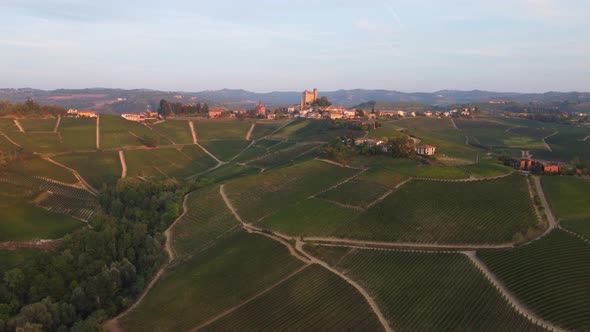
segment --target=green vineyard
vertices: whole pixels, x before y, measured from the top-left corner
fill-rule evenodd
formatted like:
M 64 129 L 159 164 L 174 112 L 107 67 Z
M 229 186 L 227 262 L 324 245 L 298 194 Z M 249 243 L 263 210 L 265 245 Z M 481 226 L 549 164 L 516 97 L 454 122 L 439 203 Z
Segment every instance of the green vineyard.
M 590 325 L 590 250 L 590 244 L 561 230 L 555 230 L 549 235 L 542 239 L 512 250 L 486 250 L 478 251 L 478 255 L 500 279 L 523 303 L 545 319 L 552 322 L 565 329 L 580 331 L 590 331 Z

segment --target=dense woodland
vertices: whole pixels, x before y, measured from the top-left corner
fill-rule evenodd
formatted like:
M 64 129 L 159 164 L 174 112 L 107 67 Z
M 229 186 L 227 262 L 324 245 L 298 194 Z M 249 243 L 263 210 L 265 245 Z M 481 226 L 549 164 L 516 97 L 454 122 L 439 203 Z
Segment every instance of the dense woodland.
M 12 103 L 8 101 L 4 101 L 0 100 L 0 116 L 29 117 L 42 117 L 62 115 L 66 113 L 66 109 L 62 107 L 58 106 L 48 105 L 41 105 L 36 102 L 32 100 L 28 100 L 22 103 Z
M 148 280 L 167 258 L 163 250 L 164 237 L 162 232 L 179 216 L 184 188 L 173 181 L 162 183 L 149 183 L 127 180 L 106 189 L 100 195 L 102 210 L 88 227 L 65 237 L 56 251 L 44 254 L 22 267 L 6 271 L 0 283 L 0 331 L 67 331 L 86 331 L 95 330 L 101 321 L 114 315 L 130 305 L 145 286 Z
M 202 116 L 206 117 L 208 115 L 209 107 L 207 103 L 184 104 L 179 102 L 169 102 L 163 98 L 160 102 L 159 113 L 164 116 L 179 115 L 193 115 Z

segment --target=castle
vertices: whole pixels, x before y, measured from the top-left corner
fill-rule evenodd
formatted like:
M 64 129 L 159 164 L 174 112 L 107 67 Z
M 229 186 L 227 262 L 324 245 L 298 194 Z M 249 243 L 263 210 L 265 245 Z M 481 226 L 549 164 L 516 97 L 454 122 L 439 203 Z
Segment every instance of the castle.
M 314 102 L 318 100 L 318 89 L 314 88 L 313 92 L 312 92 L 305 90 L 302 97 L 300 104 L 300 110 L 304 110 L 305 109 Z

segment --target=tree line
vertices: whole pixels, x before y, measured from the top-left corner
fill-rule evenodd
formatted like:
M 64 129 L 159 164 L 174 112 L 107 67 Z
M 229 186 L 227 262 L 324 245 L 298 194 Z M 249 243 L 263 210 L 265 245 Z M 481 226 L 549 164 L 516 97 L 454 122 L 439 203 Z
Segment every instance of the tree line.
M 160 102 L 158 113 L 165 117 L 173 115 L 188 115 L 207 116 L 209 111 L 209 107 L 207 103 L 184 104 L 179 102 L 169 102 L 163 98 Z
M 20 267 L 5 271 L 0 282 L 0 332 L 17 331 L 96 331 L 102 321 L 117 314 L 132 304 L 154 274 L 167 259 L 163 247 L 165 239 L 163 232 L 180 214 L 182 196 L 188 190 L 173 180 L 160 183 L 147 183 L 129 179 L 107 187 L 100 195 L 101 210 L 87 227 L 64 237 L 56 251 L 43 254 Z
M 27 117 L 32 117 L 39 116 L 37 117 L 53 116 L 62 115 L 66 114 L 67 110 L 61 106 L 49 105 L 42 105 L 30 99 L 22 103 L 12 103 L 9 101 L 4 100 L 0 100 L 0 116 Z

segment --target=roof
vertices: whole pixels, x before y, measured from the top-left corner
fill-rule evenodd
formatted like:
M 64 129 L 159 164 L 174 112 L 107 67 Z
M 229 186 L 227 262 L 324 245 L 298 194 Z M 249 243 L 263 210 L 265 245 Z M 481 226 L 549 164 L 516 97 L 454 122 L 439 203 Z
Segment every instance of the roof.
M 436 147 L 434 146 L 429 145 L 425 144 L 426 145 L 420 145 L 416 148 L 432 149 L 430 148 L 436 149 Z

